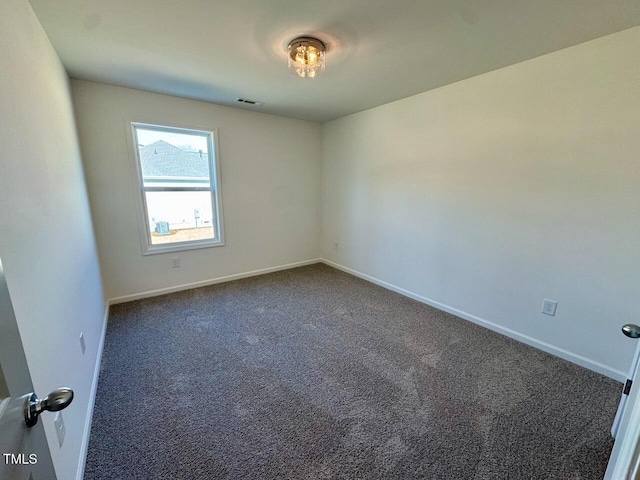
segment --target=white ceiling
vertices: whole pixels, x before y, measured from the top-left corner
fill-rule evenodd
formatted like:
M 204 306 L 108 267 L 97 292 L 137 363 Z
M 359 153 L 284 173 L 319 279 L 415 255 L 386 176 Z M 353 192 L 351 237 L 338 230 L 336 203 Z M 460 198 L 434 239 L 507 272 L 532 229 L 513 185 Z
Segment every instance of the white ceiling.
M 29 0 L 71 76 L 319 122 L 331 120 L 615 32 L 640 24 L 640 0 L 329 0 L 323 1 L 289 0 Z M 315 35 L 328 45 L 326 72 L 313 79 L 300 79 L 288 71 L 286 64 L 286 44 L 298 35 Z M 262 107 L 247 107 L 235 102 L 236 96 L 266 102 Z

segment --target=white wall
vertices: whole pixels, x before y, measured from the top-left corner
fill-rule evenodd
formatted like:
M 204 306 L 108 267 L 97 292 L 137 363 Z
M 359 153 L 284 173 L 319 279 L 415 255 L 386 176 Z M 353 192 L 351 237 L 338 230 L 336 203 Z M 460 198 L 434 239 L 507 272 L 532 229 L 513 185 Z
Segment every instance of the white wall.
M 202 102 L 73 79 L 72 90 L 107 298 L 117 298 L 267 268 L 315 259 L 319 254 L 320 176 L 320 124 L 224 107 Z M 142 256 L 134 204 L 138 201 L 131 174 L 129 148 L 126 138 L 125 118 L 162 124 L 217 128 L 218 132 L 226 246 L 173 253 Z M 169 258 L 178 256 L 182 267 L 172 270 Z
M 322 210 L 323 214 L 321 250 L 324 258 L 467 314 L 467 318 L 495 323 L 494 328 L 617 378 L 627 370 L 636 343 L 620 335 L 621 324 L 640 321 L 640 83 L 640 31 L 638 27 L 347 117 L 323 125 Z M 556 317 L 539 313 L 544 297 L 559 301 Z
M 55 433 L 52 413 L 41 417 L 58 477 L 64 479 L 75 478 L 81 457 L 94 370 L 96 364 L 105 308 L 95 245 L 73 116 L 67 76 L 49 41 L 26 0 L 4 0 L 0 17 L 0 129 L 0 252 L 19 328 L 36 393 L 45 397 L 52 389 L 62 386 L 73 387 L 75 400 L 63 413 L 67 431 L 64 445 L 60 449 Z M 86 339 L 86 353 L 82 355 L 78 338 L 83 331 Z

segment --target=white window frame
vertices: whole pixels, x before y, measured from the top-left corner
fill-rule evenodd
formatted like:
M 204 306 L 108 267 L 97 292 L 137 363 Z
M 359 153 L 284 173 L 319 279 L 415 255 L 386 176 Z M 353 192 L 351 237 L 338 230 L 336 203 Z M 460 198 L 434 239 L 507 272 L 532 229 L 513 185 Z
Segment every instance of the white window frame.
M 165 123 L 143 122 L 124 119 L 128 135 L 132 175 L 136 192 L 136 209 L 138 220 L 140 242 L 143 255 L 149 255 L 223 246 L 225 246 L 223 220 L 222 195 L 220 177 L 220 161 L 217 129 L 211 128 L 178 126 Z M 175 133 L 204 135 L 208 137 L 208 149 L 210 180 L 209 187 L 149 187 L 144 185 L 141 162 L 139 156 L 136 128 L 138 128 Z M 216 237 L 209 239 L 167 243 L 163 244 L 152 244 L 145 192 L 200 191 L 211 191 L 213 221 Z

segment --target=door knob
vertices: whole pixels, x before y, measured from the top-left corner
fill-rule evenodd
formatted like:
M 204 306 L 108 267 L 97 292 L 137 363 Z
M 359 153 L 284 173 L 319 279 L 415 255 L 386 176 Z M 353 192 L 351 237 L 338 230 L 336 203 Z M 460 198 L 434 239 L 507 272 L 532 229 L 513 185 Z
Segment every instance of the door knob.
M 72 389 L 65 387 L 53 390 L 45 399 L 38 399 L 35 393 L 27 394 L 25 400 L 24 414 L 25 422 L 28 427 L 32 427 L 37 424 L 38 416 L 45 410 L 53 412 L 61 410 L 67 407 L 72 401 L 75 396 Z
M 632 338 L 639 338 L 640 336 L 640 326 L 633 324 L 626 324 L 622 327 L 622 331 L 627 337 Z

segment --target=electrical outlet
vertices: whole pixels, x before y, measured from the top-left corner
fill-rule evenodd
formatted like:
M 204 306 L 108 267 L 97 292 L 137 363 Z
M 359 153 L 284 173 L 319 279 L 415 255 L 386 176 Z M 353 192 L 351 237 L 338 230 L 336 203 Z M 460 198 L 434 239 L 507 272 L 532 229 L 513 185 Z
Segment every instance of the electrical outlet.
M 80 345 L 82 353 L 83 354 L 84 354 L 86 350 L 86 346 L 84 336 L 82 331 L 79 337 Z
M 171 267 L 174 268 L 179 268 L 180 266 L 180 258 L 178 257 L 175 257 L 171 258 Z
M 334 243 L 334 249 L 337 250 L 339 249 L 339 243 L 340 242 L 336 241 Z
M 555 316 L 557 306 L 557 302 L 552 300 L 546 299 L 544 299 L 542 309 L 542 313 L 551 316 Z
M 64 422 L 61 411 L 58 411 L 54 419 L 54 424 L 60 448 L 63 445 L 65 437 L 66 432 L 66 428 Z

